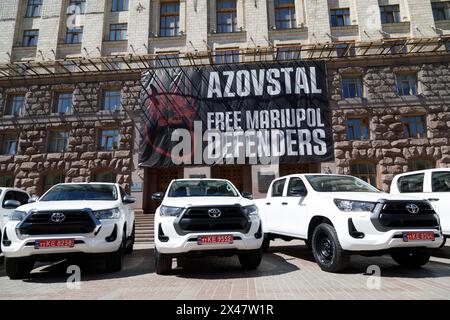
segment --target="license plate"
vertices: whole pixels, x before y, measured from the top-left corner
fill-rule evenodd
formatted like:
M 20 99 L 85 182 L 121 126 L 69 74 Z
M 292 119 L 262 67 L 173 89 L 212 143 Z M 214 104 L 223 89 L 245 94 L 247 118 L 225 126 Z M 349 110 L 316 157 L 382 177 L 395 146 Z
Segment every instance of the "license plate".
M 408 232 L 403 234 L 403 238 L 404 242 L 417 241 L 434 241 L 435 239 L 435 237 L 434 232 Z
M 74 247 L 74 239 L 54 239 L 52 240 L 39 240 L 35 241 L 35 247 L 36 249 L 49 248 L 54 248 L 67 247 L 71 248 Z
M 210 244 L 232 244 L 233 242 L 233 236 L 231 235 L 211 235 L 209 236 L 199 236 L 197 240 L 199 245 Z

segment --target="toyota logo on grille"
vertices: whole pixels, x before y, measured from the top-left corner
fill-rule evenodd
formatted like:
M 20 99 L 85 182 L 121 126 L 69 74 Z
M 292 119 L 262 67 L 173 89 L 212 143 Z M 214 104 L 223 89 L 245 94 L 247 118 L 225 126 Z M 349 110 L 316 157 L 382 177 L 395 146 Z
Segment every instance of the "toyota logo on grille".
M 409 204 L 405 206 L 407 207 L 406 208 L 409 213 L 414 214 L 418 213 L 420 209 L 419 208 L 416 204 Z
M 51 221 L 56 222 L 54 223 L 59 223 L 65 220 L 66 216 L 62 213 L 53 213 L 51 216 Z
M 219 209 L 215 208 L 211 209 L 208 210 L 208 215 L 212 218 L 218 218 L 220 217 L 222 213 Z

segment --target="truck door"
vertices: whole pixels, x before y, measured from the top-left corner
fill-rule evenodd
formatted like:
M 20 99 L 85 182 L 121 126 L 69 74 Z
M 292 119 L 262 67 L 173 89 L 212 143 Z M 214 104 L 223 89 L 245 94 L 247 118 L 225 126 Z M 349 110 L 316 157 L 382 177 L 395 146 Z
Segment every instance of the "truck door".
M 450 171 L 432 171 L 431 174 L 431 192 L 427 193 L 427 197 L 432 203 L 434 207 L 440 218 L 441 225 L 445 235 L 450 237 Z
M 270 192 L 267 196 L 266 201 L 264 204 L 267 212 L 266 217 L 266 222 L 270 231 L 277 233 L 282 232 L 283 216 L 282 207 L 283 193 L 285 188 L 286 180 L 284 177 L 283 179 L 275 180 L 270 188 Z
M 287 233 L 293 236 L 305 239 L 307 238 L 308 220 L 307 204 L 310 199 L 308 196 L 306 187 L 303 181 L 300 177 L 291 177 L 289 180 L 286 193 L 282 201 L 282 211 L 284 212 L 283 227 Z

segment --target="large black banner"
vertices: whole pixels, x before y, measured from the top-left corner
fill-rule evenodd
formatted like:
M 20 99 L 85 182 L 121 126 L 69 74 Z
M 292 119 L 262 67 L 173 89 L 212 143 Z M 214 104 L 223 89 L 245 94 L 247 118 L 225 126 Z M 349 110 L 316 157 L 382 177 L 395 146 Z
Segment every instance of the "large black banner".
M 249 164 L 292 163 L 319 162 L 333 160 L 333 148 L 330 110 L 327 90 L 326 67 L 324 61 L 308 62 L 298 62 L 219 65 L 196 67 L 181 67 L 150 70 L 143 75 L 142 110 L 142 124 L 143 134 L 140 151 L 140 161 L 141 166 L 158 167 L 178 165 Z

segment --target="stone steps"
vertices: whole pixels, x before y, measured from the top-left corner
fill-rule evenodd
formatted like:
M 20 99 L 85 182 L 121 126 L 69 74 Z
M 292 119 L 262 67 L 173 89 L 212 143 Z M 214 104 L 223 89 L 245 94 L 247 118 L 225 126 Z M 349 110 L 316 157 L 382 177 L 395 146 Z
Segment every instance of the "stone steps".
M 136 221 L 135 238 L 135 242 L 141 244 L 153 244 L 154 240 L 154 216 L 152 215 L 144 215 L 141 213 L 136 213 L 135 216 Z

